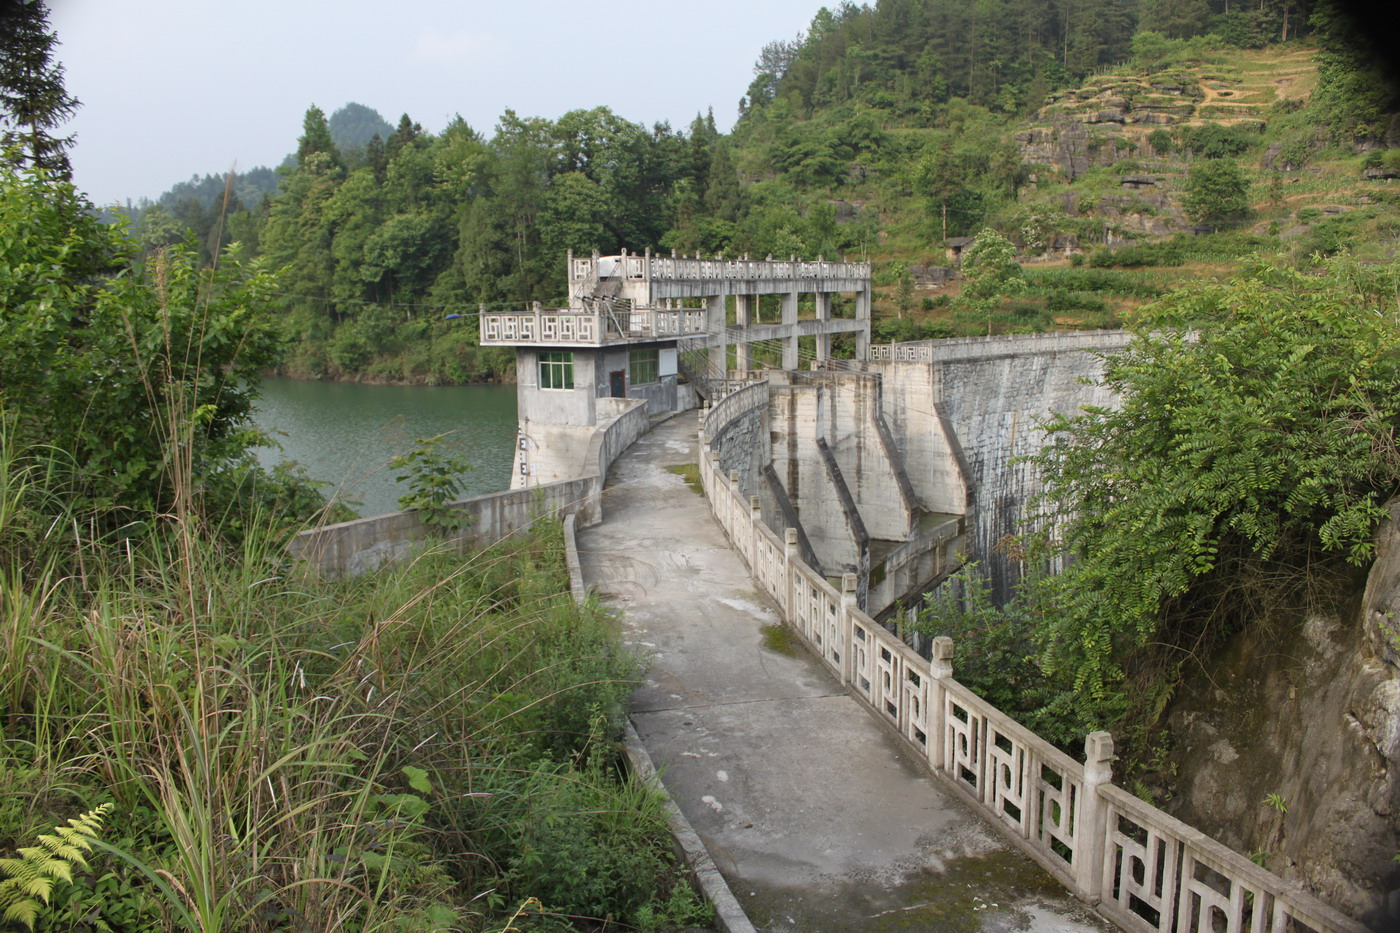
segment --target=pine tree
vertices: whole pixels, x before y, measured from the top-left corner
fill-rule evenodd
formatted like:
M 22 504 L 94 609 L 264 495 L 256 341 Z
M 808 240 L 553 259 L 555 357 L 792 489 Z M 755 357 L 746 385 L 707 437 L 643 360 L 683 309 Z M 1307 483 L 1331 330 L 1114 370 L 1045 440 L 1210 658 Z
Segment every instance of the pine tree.
M 388 161 L 392 162 L 405 147 L 415 145 L 424 133 L 421 125 L 411 120 L 408 114 L 404 112 L 401 116 L 398 126 L 385 142 L 385 149 Z
M 384 143 L 379 134 L 375 133 L 370 139 L 366 148 L 366 163 L 371 169 L 378 184 L 382 185 L 386 178 L 388 159 Z
M 326 116 L 320 108 L 313 104 L 308 109 L 304 117 L 303 134 L 298 140 L 297 161 L 301 166 L 307 164 L 311 155 L 315 153 L 325 153 L 334 165 L 339 166 L 343 164 L 331 134 Z
M 0 148 L 3 152 L 0 157 L 45 168 L 66 180 L 72 175 L 66 150 L 73 145 L 73 138 L 53 136 L 49 131 L 65 122 L 76 110 L 80 102 L 66 92 L 63 82 L 63 67 L 51 59 L 56 37 L 47 24 L 48 11 L 42 0 L 11 0 L 0 4 Z

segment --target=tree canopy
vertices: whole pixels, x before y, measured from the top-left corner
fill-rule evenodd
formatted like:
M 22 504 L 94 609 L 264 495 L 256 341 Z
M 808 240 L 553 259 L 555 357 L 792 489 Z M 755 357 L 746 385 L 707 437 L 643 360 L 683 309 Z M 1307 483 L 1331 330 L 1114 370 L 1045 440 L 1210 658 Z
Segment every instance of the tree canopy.
M 1165 299 L 1126 352 L 1108 360 L 1103 382 L 1121 396 L 1121 409 L 1091 409 L 1050 423 L 1050 443 L 1037 459 L 1047 485 L 1040 537 L 1048 556 L 1066 561 L 1063 572 L 1043 580 L 1039 641 L 1046 668 L 1070 679 L 1089 705 L 1122 703 L 1125 668 L 1152 645 L 1186 653 L 1229 632 L 1242 615 L 1230 609 L 1246 567 L 1271 563 L 1292 568 L 1368 560 L 1386 501 L 1400 493 L 1400 311 L 1395 298 L 1400 266 L 1369 270 L 1342 258 L 1311 274 L 1275 264 L 1260 265 L 1233 282 L 1184 289 Z
M 66 152 L 72 145 L 71 137 L 54 136 L 52 131 L 63 124 L 77 109 L 79 102 L 66 91 L 63 82 L 63 67 L 52 58 L 57 36 L 48 27 L 46 4 L 41 0 L 0 4 L 0 158 L 13 159 L 17 153 L 21 162 L 41 167 L 63 178 L 72 175 Z

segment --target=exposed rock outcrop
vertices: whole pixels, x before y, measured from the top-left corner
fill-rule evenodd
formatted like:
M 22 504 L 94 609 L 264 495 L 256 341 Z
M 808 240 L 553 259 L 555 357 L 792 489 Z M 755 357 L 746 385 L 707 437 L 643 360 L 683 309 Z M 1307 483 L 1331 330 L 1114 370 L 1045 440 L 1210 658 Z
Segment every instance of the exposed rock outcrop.
M 1180 780 L 1168 808 L 1181 819 L 1243 853 L 1257 855 L 1272 871 L 1301 882 L 1328 902 L 1377 929 L 1400 929 L 1400 867 L 1394 860 L 1400 846 L 1400 620 L 1400 505 L 1378 535 L 1378 554 L 1359 604 L 1333 615 L 1311 614 L 1303 622 L 1283 620 L 1241 635 L 1208 671 L 1199 672 L 1181 691 L 1171 716 Z

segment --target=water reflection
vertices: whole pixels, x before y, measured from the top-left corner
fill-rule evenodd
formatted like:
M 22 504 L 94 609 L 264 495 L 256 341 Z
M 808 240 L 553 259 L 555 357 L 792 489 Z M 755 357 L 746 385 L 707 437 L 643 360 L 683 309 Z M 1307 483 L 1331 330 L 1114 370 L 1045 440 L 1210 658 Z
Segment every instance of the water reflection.
M 412 449 L 415 439 L 447 432 L 449 448 L 465 457 L 474 467 L 463 480 L 469 496 L 507 489 L 517 423 L 514 386 L 380 386 L 267 378 L 253 419 L 259 427 L 274 434 L 284 449 L 259 448 L 257 457 L 266 466 L 288 460 L 297 462 L 310 477 L 331 483 L 324 491 L 363 503 L 354 507 L 364 516 L 397 510 L 397 498 L 407 490 L 387 470 L 388 459 Z

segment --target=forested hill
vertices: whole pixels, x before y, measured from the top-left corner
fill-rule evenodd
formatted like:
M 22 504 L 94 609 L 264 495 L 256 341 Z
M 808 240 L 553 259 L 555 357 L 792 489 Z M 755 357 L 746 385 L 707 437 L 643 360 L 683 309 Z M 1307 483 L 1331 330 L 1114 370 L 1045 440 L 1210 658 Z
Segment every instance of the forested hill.
M 226 230 L 220 221 L 225 212 L 237 214 L 245 207 L 255 207 L 278 192 L 281 176 L 275 168 L 257 166 L 249 169 L 198 175 L 177 183 L 153 200 L 144 198 L 121 207 L 103 208 L 103 220 L 113 221 L 119 213 L 135 226 L 141 246 L 148 249 L 175 243 L 192 234 L 206 261 L 213 250 L 254 233 L 247 222 Z M 336 110 L 327 122 L 334 143 L 344 152 L 362 154 L 377 137 L 381 143 L 394 129 L 375 109 L 352 102 Z M 287 169 L 295 167 L 295 155 L 289 154 L 282 162 Z
M 294 158 L 279 170 L 277 194 L 255 203 L 241 196 L 224 223 L 208 228 L 283 269 L 289 372 L 304 376 L 455 383 L 506 376 L 508 356 L 478 349 L 471 314 L 478 308 L 562 300 L 564 251 L 677 250 L 682 252 L 867 256 L 876 261 L 886 336 L 1115 323 L 1123 302 L 1096 296 L 1092 283 L 1068 282 L 970 323 L 949 309 L 947 292 L 927 291 L 947 238 L 999 229 L 1028 257 L 1066 243 L 1083 253 L 1142 244 L 1206 224 L 1227 230 L 1221 254 L 1292 249 L 1319 236 L 1313 201 L 1331 181 L 1400 163 L 1384 151 L 1395 97 L 1357 48 L 1356 33 L 1325 0 L 1259 0 L 1244 7 L 1221 0 L 882 0 L 874 6 L 822 8 L 798 38 L 765 47 L 732 134 L 719 133 L 712 115 L 699 115 L 685 128 L 638 125 L 602 106 L 547 119 L 506 112 L 489 135 L 458 120 L 433 134 L 404 114 L 392 131 L 363 132 L 379 115 L 354 111 L 363 143 L 349 141 L 316 106 L 308 110 Z M 1189 209 L 1194 163 L 1207 161 L 1229 191 L 1233 214 L 1208 218 Z M 1367 219 L 1353 213 L 1323 232 L 1325 252 L 1359 229 L 1385 234 L 1388 200 L 1372 198 Z M 1109 290 L 1130 305 L 1160 286 L 1118 284 Z

